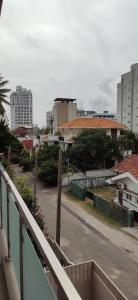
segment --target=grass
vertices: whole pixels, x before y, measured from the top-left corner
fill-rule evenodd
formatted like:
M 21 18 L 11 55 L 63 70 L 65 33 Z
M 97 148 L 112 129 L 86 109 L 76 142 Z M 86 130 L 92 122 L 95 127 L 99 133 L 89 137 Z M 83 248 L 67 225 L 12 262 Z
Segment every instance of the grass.
M 77 197 L 75 196 L 70 192 L 65 192 L 65 194 L 70 201 L 76 202 L 76 204 L 80 206 L 83 209 L 90 215 L 95 217 L 102 222 L 107 225 L 113 228 L 120 229 L 121 225 L 121 224 L 112 218 L 113 217 L 107 216 L 102 212 L 93 206 L 92 201 L 90 200 L 81 200 Z
M 93 189 L 91 191 L 98 196 L 110 202 L 110 201 L 114 199 L 116 195 L 116 191 L 112 189 L 109 187 L 97 186 L 99 187 L 96 187 Z

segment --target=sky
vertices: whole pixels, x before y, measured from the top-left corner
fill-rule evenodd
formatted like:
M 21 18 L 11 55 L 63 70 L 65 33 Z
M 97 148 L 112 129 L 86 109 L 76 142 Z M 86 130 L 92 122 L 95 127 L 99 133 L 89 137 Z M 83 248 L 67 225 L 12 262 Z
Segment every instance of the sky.
M 112 112 L 116 112 L 117 93 L 117 84 L 121 78 L 121 74 L 129 71 L 131 64 L 138 62 L 138 37 L 137 33 L 138 21 L 138 0 L 21 0 L 3 0 L 2 15 L 0 19 L 0 72 L 5 78 L 9 80 L 9 87 L 13 90 L 19 85 L 32 90 L 34 106 L 34 122 L 41 126 L 45 126 L 46 115 L 46 111 L 51 110 L 53 105 L 53 100 L 58 97 L 70 97 L 77 98 L 78 108 L 89 109 L 99 111 L 108 110 Z

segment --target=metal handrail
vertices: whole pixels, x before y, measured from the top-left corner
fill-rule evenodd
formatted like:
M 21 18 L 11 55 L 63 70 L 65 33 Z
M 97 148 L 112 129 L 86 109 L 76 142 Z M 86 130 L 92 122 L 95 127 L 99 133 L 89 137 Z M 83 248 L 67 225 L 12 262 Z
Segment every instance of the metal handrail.
M 7 173 L 1 164 L 0 165 L 0 172 L 4 180 L 10 189 L 10 191 L 14 194 L 16 201 L 18 207 L 22 215 L 23 219 L 23 220 L 27 226 L 29 226 L 30 231 L 42 254 L 52 274 L 59 286 L 61 288 L 64 295 L 68 300 L 81 300 L 81 298 L 70 280 L 54 253 L 46 239 L 43 233 L 36 222 L 29 210 L 15 186 Z

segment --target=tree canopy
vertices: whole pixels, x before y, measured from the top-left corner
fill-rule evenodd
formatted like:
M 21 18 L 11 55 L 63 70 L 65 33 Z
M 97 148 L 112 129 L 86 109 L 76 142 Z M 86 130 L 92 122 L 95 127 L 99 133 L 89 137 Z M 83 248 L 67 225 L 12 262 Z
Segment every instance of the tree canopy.
M 131 131 L 127 130 L 122 130 L 121 133 L 120 137 L 118 139 L 119 144 L 120 148 L 120 149 L 122 152 L 125 151 L 132 150 L 133 153 L 135 153 L 136 149 L 137 151 L 138 143 L 138 139 L 137 139 L 135 134 Z
M 82 132 L 76 139 L 72 147 L 67 149 L 67 154 L 66 154 L 69 158 L 71 163 L 83 171 L 98 168 L 109 167 L 113 166 L 115 161 L 121 158 L 121 154 L 120 154 L 118 141 L 114 139 L 107 135 L 105 131 L 100 129 L 93 130 L 91 129 L 87 129 Z
M 18 140 L 14 135 L 12 135 L 9 129 L 8 125 L 6 125 L 4 120 L 1 120 L 0 123 L 0 152 L 2 152 L 7 153 L 7 149 L 10 145 L 12 152 L 13 153 L 18 156 L 20 154 L 22 147 L 21 143 Z
M 7 94 L 9 91 L 10 93 L 10 89 L 4 87 L 8 84 L 8 81 L 6 80 L 2 80 L 4 79 L 0 74 L 0 115 L 4 115 L 5 109 L 4 110 L 3 104 L 6 104 L 10 105 L 10 103 L 6 100 Z

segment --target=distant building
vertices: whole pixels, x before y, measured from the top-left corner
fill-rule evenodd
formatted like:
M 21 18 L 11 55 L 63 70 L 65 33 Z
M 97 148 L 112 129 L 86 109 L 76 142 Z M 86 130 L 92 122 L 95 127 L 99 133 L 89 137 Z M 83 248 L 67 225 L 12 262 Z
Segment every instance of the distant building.
M 18 127 L 32 127 L 33 121 L 33 109 L 32 98 L 32 94 L 31 90 L 27 90 L 27 89 L 20 87 L 22 86 L 17 86 L 16 89 L 16 91 L 11 93 L 10 97 L 10 101 L 11 107 L 10 105 L 11 113 L 11 129 L 14 129 Z
M 56 98 L 54 101 L 53 113 L 54 123 L 53 122 L 54 131 L 57 131 L 58 127 L 63 123 L 74 119 L 77 117 L 77 108 L 76 99 L 66 98 Z
M 66 138 L 64 139 L 68 139 L 75 136 L 75 137 L 84 129 L 102 129 L 106 131 L 106 134 L 112 136 L 113 138 L 117 138 L 120 134 L 120 130 L 124 128 L 126 128 L 126 126 L 124 126 L 115 121 L 109 119 L 105 119 L 99 118 L 101 119 L 95 118 L 78 118 L 71 121 L 69 121 L 60 125 L 58 128 L 62 133 L 62 135 Z
M 100 118 L 112 119 L 114 120 L 116 119 L 116 115 L 113 113 L 108 112 L 110 111 L 104 111 L 100 113 L 97 112 L 93 110 L 89 110 L 77 109 L 77 114 L 78 118 L 80 116 L 85 117 Z
M 117 121 L 125 125 L 131 130 L 135 133 L 138 133 L 138 63 L 131 65 L 131 71 L 127 73 L 121 75 L 121 81 L 117 86 Z

